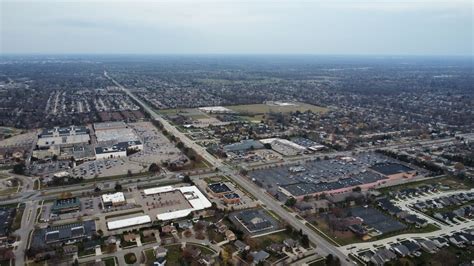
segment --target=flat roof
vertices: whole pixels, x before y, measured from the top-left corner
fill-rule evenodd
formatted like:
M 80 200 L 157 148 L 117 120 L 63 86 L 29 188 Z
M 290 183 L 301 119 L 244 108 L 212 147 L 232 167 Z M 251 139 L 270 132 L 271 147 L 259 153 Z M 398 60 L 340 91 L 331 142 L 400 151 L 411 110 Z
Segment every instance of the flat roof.
M 371 167 L 370 168 L 377 172 L 381 173 L 385 175 L 391 175 L 395 174 L 404 173 L 412 171 L 414 171 L 415 170 L 411 168 L 402 164 L 388 162 L 390 163 L 382 163 L 376 164 Z
M 98 154 L 103 154 L 119 152 L 127 151 L 128 148 L 131 147 L 138 145 L 142 145 L 142 143 L 140 141 L 136 140 L 135 141 L 121 142 L 115 144 L 110 146 L 99 146 L 95 148 L 95 153 Z
M 232 193 L 234 192 L 226 194 L 223 196 L 228 199 L 237 199 L 241 197 L 236 193 Z
M 121 192 L 115 192 L 117 193 L 106 194 L 102 195 L 102 198 L 103 202 L 110 202 L 114 203 L 121 202 L 125 201 L 125 198 L 123 193 Z
M 110 122 L 94 123 L 94 129 L 96 130 L 113 129 L 119 128 L 123 128 L 127 127 L 126 123 L 122 121 L 116 121 L 114 122 Z
M 144 190 L 145 195 L 150 195 L 179 190 L 190 204 L 192 208 L 174 211 L 165 213 L 157 214 L 157 218 L 164 221 L 166 220 L 170 220 L 184 217 L 188 215 L 193 211 L 200 210 L 211 207 L 213 205 L 196 186 L 177 187 L 167 186 L 157 187 Z
M 149 223 L 151 223 L 151 219 L 150 216 L 146 215 L 141 215 L 143 216 L 138 216 L 119 220 L 107 222 L 107 226 L 109 230 L 113 230 L 128 227 L 144 224 Z
M 231 190 L 225 183 L 221 182 L 217 183 L 213 183 L 208 185 L 209 188 L 212 192 L 217 193 L 221 193 L 230 192 Z
M 67 208 L 72 207 L 80 206 L 80 202 L 78 198 L 76 197 L 72 197 L 74 198 L 56 199 L 53 204 L 53 209 Z

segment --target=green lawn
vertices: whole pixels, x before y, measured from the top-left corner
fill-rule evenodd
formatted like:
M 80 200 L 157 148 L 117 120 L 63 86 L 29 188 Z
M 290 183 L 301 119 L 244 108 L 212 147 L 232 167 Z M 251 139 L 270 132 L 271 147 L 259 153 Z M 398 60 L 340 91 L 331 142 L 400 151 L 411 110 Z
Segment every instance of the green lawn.
M 145 256 L 146 260 L 146 263 L 150 263 L 154 261 L 155 261 L 155 254 L 153 249 L 148 249 L 144 251 Z
M 114 266 L 116 265 L 115 258 L 116 257 L 108 257 L 101 260 L 105 263 L 106 266 Z
M 280 231 L 282 232 L 277 232 L 272 234 L 261 236 L 262 237 L 253 238 L 258 248 L 263 249 L 273 243 L 282 243 L 285 239 L 289 238 L 293 238 L 292 237 L 287 231 Z
M 175 244 L 177 245 L 163 246 L 168 250 L 167 252 L 166 259 L 168 264 L 171 265 L 180 265 L 180 262 L 182 258 L 182 252 L 180 248 L 180 244 Z
M 212 183 L 220 182 L 224 182 L 228 181 L 228 179 L 222 176 L 214 176 L 212 177 L 207 177 L 203 178 L 204 181 L 209 184 Z

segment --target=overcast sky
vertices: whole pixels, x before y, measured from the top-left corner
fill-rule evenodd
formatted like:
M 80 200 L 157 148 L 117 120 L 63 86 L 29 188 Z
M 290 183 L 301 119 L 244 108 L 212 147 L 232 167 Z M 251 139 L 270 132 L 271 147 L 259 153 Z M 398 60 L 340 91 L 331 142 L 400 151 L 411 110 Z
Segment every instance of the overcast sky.
M 0 0 L 1 20 L 0 29 L 1 53 L 109 53 L 164 54 L 254 53 L 263 54 L 385 54 L 424 55 L 473 55 L 473 5 L 471 0 L 435 0 L 401 1 L 379 0 L 347 0 L 281 1 L 259 0 L 235 1 L 230 0 L 212 1 L 191 0 L 157 1 L 46 1 Z

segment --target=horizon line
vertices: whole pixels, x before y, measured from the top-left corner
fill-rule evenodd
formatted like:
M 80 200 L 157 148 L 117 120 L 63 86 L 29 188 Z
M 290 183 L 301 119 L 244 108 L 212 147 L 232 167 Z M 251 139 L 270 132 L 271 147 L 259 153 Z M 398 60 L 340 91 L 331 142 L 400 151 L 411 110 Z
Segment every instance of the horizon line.
M 0 57 L 9 56 L 318 56 L 325 57 L 323 56 L 334 57 L 381 57 L 474 57 L 474 54 L 407 54 L 399 53 L 385 54 L 355 53 L 351 54 L 335 53 L 325 54 L 319 53 L 256 53 L 252 52 L 246 53 L 231 53 L 233 52 L 225 53 L 138 53 L 110 53 L 94 52 L 90 53 L 82 52 L 54 53 L 32 52 L 20 52 L 22 53 L 14 52 L 11 53 L 7 52 L 0 53 Z

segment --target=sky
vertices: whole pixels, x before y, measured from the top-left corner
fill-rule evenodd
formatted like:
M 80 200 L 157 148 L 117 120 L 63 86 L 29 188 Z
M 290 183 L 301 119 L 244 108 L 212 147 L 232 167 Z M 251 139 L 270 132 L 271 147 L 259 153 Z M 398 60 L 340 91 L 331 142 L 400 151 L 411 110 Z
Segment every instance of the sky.
M 473 2 L 469 0 L 414 0 L 410 1 L 376 0 L 315 0 L 311 1 L 287 0 L 232 0 L 210 1 L 195 0 L 137 1 L 94 1 L 90 0 L 76 1 L 50 1 L 0 0 L 0 53 L 5 54 L 15 53 L 56 54 L 267 54 L 367 55 L 473 55 Z

